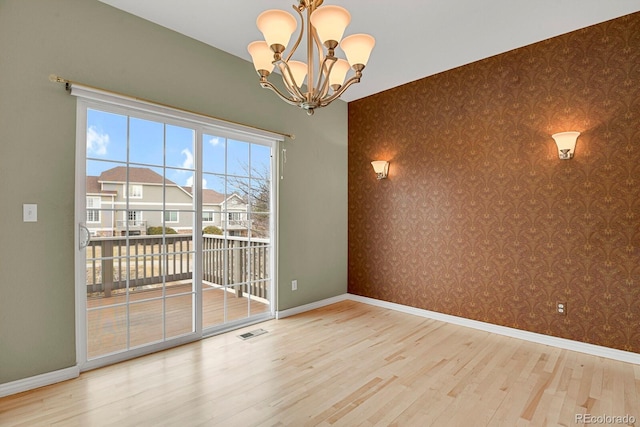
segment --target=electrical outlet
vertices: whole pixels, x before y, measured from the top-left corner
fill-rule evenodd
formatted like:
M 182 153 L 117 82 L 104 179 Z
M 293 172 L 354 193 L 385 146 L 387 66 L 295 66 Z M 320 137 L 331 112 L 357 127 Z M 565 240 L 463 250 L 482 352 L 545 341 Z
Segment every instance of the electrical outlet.
M 567 311 L 567 304 L 564 302 L 557 302 L 556 307 L 557 313 L 562 315 L 566 315 Z
M 297 280 L 292 280 L 291 285 L 292 291 L 296 291 L 297 290 L 297 286 L 298 286 Z

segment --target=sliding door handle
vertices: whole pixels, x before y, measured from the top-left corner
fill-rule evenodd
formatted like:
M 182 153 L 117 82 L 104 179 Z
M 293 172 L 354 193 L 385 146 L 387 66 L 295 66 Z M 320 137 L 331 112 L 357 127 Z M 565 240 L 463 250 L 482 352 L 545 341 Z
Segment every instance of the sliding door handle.
M 91 234 L 89 230 L 86 226 L 82 224 L 78 224 L 79 230 L 79 249 L 81 250 L 87 247 L 89 244 L 91 240 Z

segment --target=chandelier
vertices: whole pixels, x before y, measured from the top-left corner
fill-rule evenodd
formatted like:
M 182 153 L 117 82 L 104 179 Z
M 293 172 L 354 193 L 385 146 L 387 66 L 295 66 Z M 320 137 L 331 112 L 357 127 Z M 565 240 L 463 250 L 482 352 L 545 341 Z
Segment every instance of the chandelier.
M 368 34 L 354 34 L 342 39 L 345 30 L 351 19 L 350 13 L 342 7 L 331 5 L 321 6 L 324 0 L 299 0 L 299 5 L 292 5 L 300 19 L 301 24 L 298 36 L 293 46 L 284 57 L 285 51 L 292 35 L 296 29 L 298 22 L 292 14 L 279 10 L 268 10 L 260 14 L 257 19 L 257 25 L 266 40 L 249 43 L 248 49 L 256 70 L 260 77 L 260 86 L 273 90 L 283 101 L 306 110 L 311 116 L 316 108 L 326 106 L 339 97 L 353 84 L 359 82 L 376 40 Z M 285 94 L 267 79 L 276 65 L 280 71 L 286 92 Z M 299 46 L 306 32 L 306 63 L 290 59 Z M 339 45 L 348 60 L 338 58 L 335 51 Z M 350 69 L 354 72 L 345 82 Z M 306 10 L 306 25 L 303 14 Z M 306 90 L 302 88 L 306 79 Z

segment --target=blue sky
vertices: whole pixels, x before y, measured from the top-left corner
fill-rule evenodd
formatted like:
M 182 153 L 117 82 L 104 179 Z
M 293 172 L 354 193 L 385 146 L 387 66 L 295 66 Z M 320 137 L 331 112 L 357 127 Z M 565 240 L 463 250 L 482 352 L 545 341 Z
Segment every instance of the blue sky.
M 127 163 L 127 148 L 131 166 L 149 167 L 162 175 L 164 167 L 167 178 L 180 185 L 191 186 L 193 181 L 195 142 L 195 131 L 191 129 L 132 117 L 127 122 L 127 116 L 97 110 L 89 109 L 87 113 L 87 159 L 87 175 L 98 176 L 102 171 Z M 222 176 L 226 172 L 231 175 L 248 176 L 249 169 L 259 171 L 268 170 L 270 162 L 270 147 L 238 141 L 205 134 L 203 138 L 203 186 L 224 193 L 224 180 Z

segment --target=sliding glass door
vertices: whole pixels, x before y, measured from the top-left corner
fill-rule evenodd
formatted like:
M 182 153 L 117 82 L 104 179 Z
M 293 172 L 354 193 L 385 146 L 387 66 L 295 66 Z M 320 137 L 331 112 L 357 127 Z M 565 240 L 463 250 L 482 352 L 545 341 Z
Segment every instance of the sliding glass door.
M 83 132 L 79 141 L 76 214 L 79 225 L 78 270 L 77 275 L 80 315 L 79 359 L 89 368 L 197 339 L 205 335 L 272 316 L 273 226 L 272 180 L 273 165 L 273 142 L 192 121 L 93 102 L 78 102 L 78 132 Z

